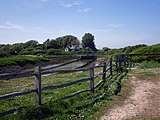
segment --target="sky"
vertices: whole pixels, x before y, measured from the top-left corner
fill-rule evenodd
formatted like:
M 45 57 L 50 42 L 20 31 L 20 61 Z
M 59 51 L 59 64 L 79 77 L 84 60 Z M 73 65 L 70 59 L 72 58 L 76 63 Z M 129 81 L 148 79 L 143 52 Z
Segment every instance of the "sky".
M 52 39 L 66 35 L 71 35 L 76 36 L 80 41 L 85 33 L 91 33 L 95 38 L 95 44 L 97 48 L 107 47 L 114 48 L 119 48 L 127 46 L 131 46 L 141 44 L 151 45 L 160 43 L 160 0 L 0 0 L 0 44 L 12 44 L 22 42 L 26 42 L 30 40 L 36 40 L 41 44 L 49 38 Z

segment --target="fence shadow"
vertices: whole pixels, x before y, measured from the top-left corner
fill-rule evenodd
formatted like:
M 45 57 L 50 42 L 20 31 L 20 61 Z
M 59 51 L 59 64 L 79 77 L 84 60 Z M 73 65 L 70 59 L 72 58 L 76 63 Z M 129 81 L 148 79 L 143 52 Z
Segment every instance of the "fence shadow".
M 89 68 L 82 68 L 71 70 L 49 70 L 45 71 L 45 70 L 41 72 L 41 68 L 40 67 L 36 67 L 34 73 L 13 74 L 9 75 L 0 76 L 0 79 L 4 78 L 9 79 L 17 78 L 22 77 L 35 76 L 35 88 L 29 91 L 19 92 L 3 95 L 0 96 L 0 100 L 6 99 L 11 97 L 29 94 L 34 92 L 35 94 L 35 98 L 36 104 L 41 105 L 37 107 L 32 106 L 19 108 L 8 111 L 1 113 L 0 112 L 0 116 L 4 116 L 8 114 L 14 113 L 15 111 L 19 111 L 18 113 L 22 118 L 27 116 L 30 118 L 28 119 L 34 119 L 34 117 L 38 119 L 44 118 L 53 114 L 66 114 L 73 115 L 77 118 L 79 117 L 79 113 L 82 109 L 86 109 L 99 103 L 104 100 L 112 100 L 111 95 L 116 95 L 120 92 L 121 88 L 121 81 L 123 78 L 127 73 L 126 64 L 127 60 L 126 58 L 122 59 L 117 59 L 115 62 L 116 65 L 113 65 L 114 61 L 112 58 L 106 63 L 105 61 L 103 65 L 94 66 L 93 62 Z M 81 79 L 71 82 L 70 83 L 48 86 L 41 88 L 41 75 L 58 72 L 58 73 L 65 72 L 77 72 L 80 71 L 87 71 L 91 72 L 89 78 Z M 59 98 L 53 101 L 51 101 L 42 104 L 41 95 L 41 94 L 43 90 L 54 89 L 62 88 L 73 85 L 78 83 L 87 82 L 85 81 L 90 81 L 90 88 L 85 90 L 81 90 L 74 93 L 68 96 L 62 97 L 64 98 Z M 76 99 L 80 101 L 83 101 L 84 103 L 83 105 L 75 106 L 74 105 L 74 109 L 69 108 L 72 106 L 74 100 L 72 99 Z M 99 68 L 97 67 L 102 67 L 103 69 L 102 73 L 95 75 L 94 70 L 94 68 Z M 98 77 L 98 76 L 102 76 L 102 80 L 94 86 L 94 79 Z M 23 114 L 22 115 L 23 111 L 28 111 L 26 112 L 26 116 Z M 115 73 L 113 67 L 113 66 L 116 66 L 115 70 L 117 71 Z M 106 72 L 109 72 L 109 74 L 106 78 Z M 79 94 L 85 94 L 83 97 Z

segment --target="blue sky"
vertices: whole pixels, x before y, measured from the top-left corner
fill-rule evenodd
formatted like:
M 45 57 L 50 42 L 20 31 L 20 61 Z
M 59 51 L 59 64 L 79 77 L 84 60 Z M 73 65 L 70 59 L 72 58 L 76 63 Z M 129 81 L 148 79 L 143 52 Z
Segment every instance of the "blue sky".
M 41 44 L 48 38 L 54 38 L 66 35 L 72 35 L 77 36 L 80 41 L 82 37 L 85 33 L 92 33 L 95 37 L 95 43 L 97 48 L 107 47 L 116 48 L 132 45 L 141 44 L 145 44 L 150 45 L 160 43 L 160 0 L 0 0 L 0 44 L 11 44 L 19 42 L 25 42 L 29 40 L 38 40 Z

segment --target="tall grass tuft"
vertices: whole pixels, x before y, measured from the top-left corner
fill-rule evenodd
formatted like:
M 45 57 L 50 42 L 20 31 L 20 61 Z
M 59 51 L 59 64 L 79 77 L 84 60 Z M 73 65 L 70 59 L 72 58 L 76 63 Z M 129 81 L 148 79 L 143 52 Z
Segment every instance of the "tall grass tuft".
M 160 67 L 160 63 L 156 61 L 144 61 L 140 63 L 140 68 L 149 68 Z

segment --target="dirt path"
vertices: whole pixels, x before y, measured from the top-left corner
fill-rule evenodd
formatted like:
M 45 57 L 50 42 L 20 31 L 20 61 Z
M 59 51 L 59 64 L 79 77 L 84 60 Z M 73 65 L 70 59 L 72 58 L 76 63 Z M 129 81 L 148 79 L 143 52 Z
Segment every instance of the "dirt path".
M 126 120 L 141 118 L 155 118 L 160 116 L 160 76 L 144 77 L 132 76 L 130 83 L 131 88 L 131 92 L 129 96 L 124 99 L 126 100 L 122 100 L 110 107 L 109 109 L 105 110 L 106 111 L 103 116 L 100 117 L 100 120 Z

